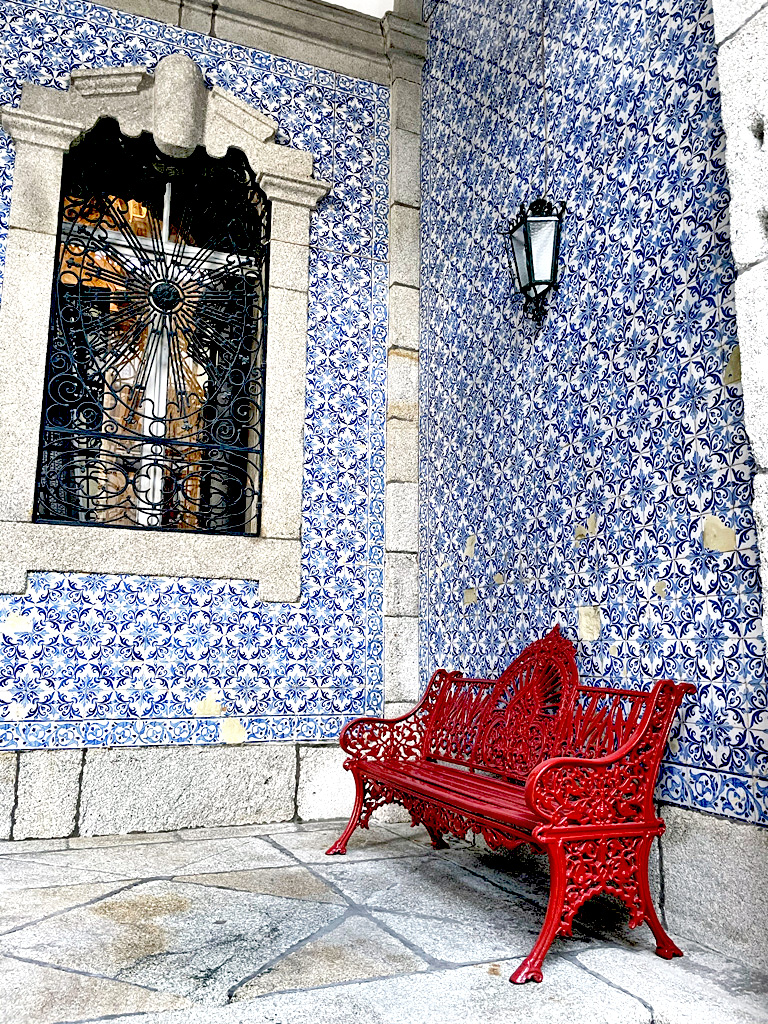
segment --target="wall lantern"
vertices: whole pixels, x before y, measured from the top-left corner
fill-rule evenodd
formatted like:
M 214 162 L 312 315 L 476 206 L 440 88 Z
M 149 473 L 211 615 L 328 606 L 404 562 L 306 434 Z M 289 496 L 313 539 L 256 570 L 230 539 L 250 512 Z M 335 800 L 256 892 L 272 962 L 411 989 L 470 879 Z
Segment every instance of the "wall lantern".
M 511 273 L 525 299 L 524 310 L 537 323 L 542 323 L 546 312 L 546 296 L 558 287 L 558 265 L 562 222 L 566 208 L 565 202 L 557 204 L 548 198 L 549 156 L 549 140 L 545 64 L 545 0 L 542 0 L 540 46 L 542 101 L 544 124 L 543 153 L 543 195 L 526 205 L 521 203 L 517 218 L 503 231 Z
M 504 234 L 511 272 L 516 279 L 518 288 L 525 297 L 524 309 L 538 323 L 542 323 L 546 310 L 546 297 L 550 291 L 558 289 L 558 266 L 562 220 L 566 209 L 565 203 L 556 204 L 545 198 L 533 199 L 528 207 L 521 203 L 517 219 L 512 222 Z

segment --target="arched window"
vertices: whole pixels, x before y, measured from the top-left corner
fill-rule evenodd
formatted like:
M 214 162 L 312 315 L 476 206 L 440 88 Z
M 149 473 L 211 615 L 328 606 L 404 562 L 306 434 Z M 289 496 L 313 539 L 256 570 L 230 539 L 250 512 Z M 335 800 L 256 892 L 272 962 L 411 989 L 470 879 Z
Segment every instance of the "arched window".
M 244 155 L 234 148 L 217 160 L 200 147 L 184 160 L 163 155 L 148 132 L 131 139 L 121 134 L 115 120 L 104 119 L 72 145 L 64 160 L 35 511 L 39 522 L 227 533 L 258 533 L 261 503 L 269 206 Z
M 300 594 L 309 274 L 310 213 L 332 186 L 314 177 L 311 153 L 276 142 L 277 123 L 218 86 L 208 89 L 195 62 L 182 53 L 164 56 L 152 74 L 143 68 L 74 69 L 68 90 L 25 84 L 18 109 L 0 108 L 0 121 L 16 147 L 0 311 L 0 530 L 4 555 L 0 562 L 0 592 L 23 593 L 28 570 L 256 580 L 261 601 L 296 602 Z M 269 361 L 265 360 L 267 302 L 269 306 Z

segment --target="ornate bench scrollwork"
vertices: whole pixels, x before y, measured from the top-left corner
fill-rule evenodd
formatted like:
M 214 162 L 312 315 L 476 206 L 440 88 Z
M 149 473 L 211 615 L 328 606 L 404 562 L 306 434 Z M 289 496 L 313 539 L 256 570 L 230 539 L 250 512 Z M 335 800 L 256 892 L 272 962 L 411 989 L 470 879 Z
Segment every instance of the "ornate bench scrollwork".
M 530 954 L 510 977 L 513 982 L 542 981 L 542 963 L 555 935 L 570 935 L 576 913 L 591 896 L 606 892 L 621 899 L 630 909 L 630 928 L 647 922 L 657 941 L 657 954 L 668 959 L 682 954 L 663 929 L 653 905 L 648 882 L 648 858 L 653 839 L 664 831 L 664 821 L 654 813 L 653 792 L 670 727 L 683 697 L 696 688 L 662 679 L 651 691 L 579 686 L 574 647 L 556 628 L 524 650 L 497 680 L 473 679 L 441 670 L 434 674 L 418 706 L 397 719 L 360 718 L 345 726 L 339 741 L 349 756 L 344 764 L 356 781 L 356 801 L 347 827 L 327 853 L 342 855 L 355 828 L 366 827 L 375 808 L 396 801 L 409 811 L 413 824 L 425 824 L 435 848 L 445 847 L 444 835 L 481 834 L 491 848 L 513 848 L 523 843 L 549 855 L 551 874 L 549 903 L 542 930 Z

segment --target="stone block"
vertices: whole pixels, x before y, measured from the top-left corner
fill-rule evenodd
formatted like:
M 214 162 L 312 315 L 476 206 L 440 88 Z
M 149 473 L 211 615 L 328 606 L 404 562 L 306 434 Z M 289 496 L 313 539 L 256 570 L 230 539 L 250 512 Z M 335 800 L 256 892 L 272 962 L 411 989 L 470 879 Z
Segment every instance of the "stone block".
M 715 28 L 715 41 L 718 45 L 736 32 L 764 6 L 764 0 L 714 0 L 713 5 Z
M 385 701 L 384 718 L 398 718 L 408 713 L 413 709 L 415 702 L 406 701 L 398 702 Z
M 420 286 L 420 222 L 418 208 L 396 204 L 390 208 L 390 285 L 401 284 L 416 288 Z
M 750 438 L 753 455 L 761 467 L 768 468 L 768 263 L 763 263 L 741 273 L 736 280 L 736 307 L 746 427 Z
M 235 0 L 215 5 L 215 17 L 212 21 L 212 4 L 197 0 L 185 0 L 182 12 L 182 28 L 214 35 L 218 38 L 328 70 L 388 85 L 389 76 L 379 20 L 355 11 L 329 7 L 324 3 L 265 0 Z
M 187 31 L 208 35 L 210 33 L 213 13 L 211 0 L 186 0 L 177 12 L 177 21 L 180 21 L 180 26 Z
M 171 157 L 185 158 L 191 155 L 202 140 L 207 108 L 207 91 L 199 65 L 184 53 L 173 53 L 162 58 L 155 69 L 153 96 L 154 140 L 160 151 Z
M 410 816 L 407 810 L 399 804 L 395 803 L 391 803 L 378 808 L 371 816 L 371 825 L 383 824 L 404 823 L 411 821 Z
M 5 840 L 11 838 L 13 810 L 15 803 L 17 767 L 17 752 L 3 751 L 0 755 L 0 839 Z
M 665 910 L 669 929 L 763 970 L 768 970 L 768 947 L 765 941 L 765 922 L 768 918 L 768 876 L 761 866 L 768 863 L 768 830 L 745 823 L 673 806 L 662 806 L 662 813 L 668 827 L 661 841 L 665 889 Z
M 420 293 L 419 288 L 400 285 L 391 285 L 389 295 L 389 347 L 406 349 L 415 351 L 419 350 L 420 318 Z
M 768 66 L 764 58 L 765 40 L 768 33 L 768 10 L 762 10 L 732 38 L 722 44 L 718 53 L 718 62 L 723 120 L 727 138 L 726 158 L 731 196 L 730 214 L 732 250 L 738 268 L 742 268 L 768 257 L 768 233 L 766 226 L 768 183 L 768 152 L 764 147 L 765 121 L 768 116 Z
M 13 839 L 36 839 L 66 837 L 72 835 L 75 830 L 80 780 L 84 753 L 80 750 L 30 750 L 20 752 L 16 810 L 13 829 Z
M 391 483 L 386 486 L 385 505 L 385 547 L 388 552 L 418 552 L 418 483 Z
M 28 571 L 16 561 L 11 561 L 4 558 L 0 560 L 0 594 L 24 594 L 28 586 Z M 6 524 L 0 523 L 0 542 L 5 548 Z
M 335 743 L 333 746 L 321 746 L 307 745 L 298 747 L 299 768 L 296 802 L 298 818 L 304 821 L 348 817 L 353 809 L 355 794 L 355 784 L 351 774 L 342 767 L 347 754 Z
M 768 566 L 768 474 L 760 472 L 753 477 L 753 500 L 752 505 L 756 523 L 761 562 L 761 566 Z M 768 571 L 761 569 L 761 579 L 763 595 L 763 608 L 768 610 Z
M 102 6 L 114 9 L 129 14 L 167 24 L 176 25 L 179 17 L 179 0 L 110 0 L 105 0 Z M 208 29 L 210 26 L 210 10 L 209 8 L 208 21 Z
M 421 110 L 422 92 L 421 87 L 418 83 L 398 78 L 393 81 L 391 89 L 391 123 L 393 129 L 400 129 L 418 134 L 421 130 Z
M 651 893 L 657 912 L 661 912 L 661 871 L 659 847 L 659 841 L 657 837 L 653 843 L 650 850 L 648 867 L 649 885 Z
M 426 57 L 429 27 L 418 19 L 407 18 L 393 12 L 388 12 L 382 20 L 386 52 L 391 58 L 398 56 L 422 63 Z M 409 14 L 413 9 L 409 4 Z
M 39 144 L 28 141 L 18 141 L 16 145 L 16 155 L 9 221 L 10 227 L 56 236 L 58 228 L 58 219 L 63 151 L 69 143 L 63 137 L 61 149 L 45 145 L 46 137 L 41 135 Z M 74 127 L 70 133 L 69 142 L 79 133 Z
M 420 170 L 421 166 L 421 148 L 419 135 L 395 127 L 391 133 L 392 161 L 390 189 L 390 202 L 420 208 L 421 198 Z
M 416 554 L 387 552 L 385 556 L 384 587 L 384 616 L 418 616 L 418 596 L 419 592 L 418 559 Z
M 81 527 L 40 523 L 4 522 L 0 520 L 0 537 L 4 545 L 0 564 L 0 593 L 23 592 L 26 569 L 44 568 L 49 571 L 124 574 L 257 580 L 262 600 L 296 602 L 300 594 L 301 540 L 240 536 L 182 535 L 178 532 L 144 531 L 115 528 L 109 530 L 85 529 Z M 19 588 L 3 590 L 6 585 Z
M 270 285 L 286 289 L 295 290 L 306 293 L 308 289 L 309 261 L 309 250 L 307 246 L 280 241 L 272 237 L 272 242 L 270 247 L 269 262 Z
M 418 442 L 418 423 L 396 419 L 388 421 L 386 429 L 386 482 L 418 482 L 418 461 L 419 457 Z
M 387 420 L 395 419 L 410 421 L 415 423 L 418 419 L 419 375 L 419 354 L 409 349 L 391 349 L 388 354 L 387 365 Z
M 422 0 L 394 0 L 392 9 L 394 14 L 401 18 L 419 23 L 421 23 L 423 10 L 422 7 Z
M 267 363 L 264 435 L 262 516 L 261 523 L 262 537 L 299 538 L 301 526 L 301 502 L 303 475 L 303 432 L 305 409 L 307 304 L 306 293 L 272 286 L 269 291 L 269 342 L 270 356 Z
M 30 409 L 39 410 L 42 406 L 50 308 L 50 297 L 55 255 L 55 236 L 16 228 L 8 232 L 2 305 L 0 312 L 0 517 L 25 521 L 32 519 L 36 480 L 40 425 L 38 415 L 30 415 Z
M 272 203 L 270 226 L 270 237 L 273 243 L 277 241 L 285 242 L 295 245 L 307 246 L 309 235 L 310 206 L 282 201 Z
M 394 52 L 389 52 L 390 81 L 405 80 L 421 86 L 422 74 L 424 61 L 420 56 Z
M 385 698 L 388 702 L 398 702 L 413 706 L 417 702 L 419 694 L 419 623 L 417 617 L 400 617 L 384 616 L 384 635 L 385 639 L 384 660 Z
M 268 743 L 233 747 L 211 746 L 173 746 L 89 750 L 86 757 L 81 796 L 80 831 L 82 835 L 102 835 L 144 831 L 161 831 L 208 826 L 224 826 L 285 821 L 293 818 L 295 805 L 296 746 L 288 743 Z

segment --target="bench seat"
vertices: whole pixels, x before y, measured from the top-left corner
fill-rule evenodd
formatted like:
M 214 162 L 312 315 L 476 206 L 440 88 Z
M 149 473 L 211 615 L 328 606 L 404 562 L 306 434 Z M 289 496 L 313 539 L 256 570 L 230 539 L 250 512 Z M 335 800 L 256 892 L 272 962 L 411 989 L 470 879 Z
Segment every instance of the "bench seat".
M 374 809 L 394 801 L 407 808 L 413 825 L 424 824 L 436 849 L 444 847 L 446 833 L 463 838 L 470 832 L 481 835 L 491 849 L 512 848 L 523 843 L 550 857 L 550 892 L 545 921 L 533 949 L 511 976 L 512 982 L 542 981 L 542 963 L 555 935 L 571 935 L 574 917 L 584 903 L 602 892 L 621 898 L 630 910 L 630 928 L 646 922 L 655 935 L 657 955 L 668 959 L 682 954 L 659 922 L 648 884 L 648 861 L 652 842 L 666 827 L 654 807 L 654 788 L 672 720 L 685 695 L 696 688 L 662 679 L 650 690 L 579 685 L 573 644 L 556 629 L 527 647 L 497 679 L 466 678 L 459 672 L 436 671 L 416 708 L 395 719 L 359 718 L 346 725 L 339 738 L 356 785 L 355 804 L 346 829 L 326 853 L 343 854 L 356 827 L 367 827 Z
M 367 762 L 365 766 L 366 777 L 398 790 L 405 790 L 417 796 L 433 800 L 467 814 L 472 818 L 479 816 L 489 821 L 510 825 L 528 832 L 545 820 L 532 812 L 526 803 L 523 785 L 491 777 L 472 774 L 454 767 L 425 762 L 416 763 L 389 761 Z

